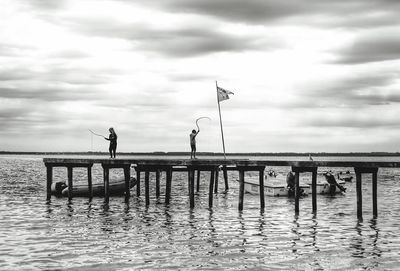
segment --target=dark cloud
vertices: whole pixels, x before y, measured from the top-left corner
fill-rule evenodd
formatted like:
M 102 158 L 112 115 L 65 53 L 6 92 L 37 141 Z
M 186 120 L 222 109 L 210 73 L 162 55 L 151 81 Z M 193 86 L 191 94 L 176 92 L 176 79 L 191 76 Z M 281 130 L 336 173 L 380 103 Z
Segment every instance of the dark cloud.
M 173 28 L 152 27 L 147 25 L 136 23 L 122 23 L 115 20 L 100 20 L 78 19 L 73 22 L 68 23 L 70 27 L 87 35 L 122 39 L 130 41 L 133 47 L 141 50 L 160 53 L 167 56 L 180 57 L 198 56 L 212 53 L 225 52 L 241 52 L 251 50 L 261 50 L 276 49 L 281 44 L 278 40 L 267 35 L 261 37 L 249 34 L 243 34 L 239 35 L 222 31 L 216 28 L 209 27 L 206 25 L 202 26 L 190 25 Z
M 297 21 L 298 24 L 313 23 L 320 25 L 345 25 L 357 27 L 367 27 L 382 25 L 392 24 L 394 19 L 399 22 L 397 11 L 400 7 L 400 2 L 391 0 L 340 0 L 336 1 L 320 0 L 289 0 L 285 1 L 265 0 L 254 0 L 250 1 L 232 0 L 213 0 L 195 1 L 175 0 L 155 1 L 150 0 L 145 3 L 150 4 L 154 7 L 162 8 L 170 12 L 202 14 L 207 16 L 211 16 L 234 22 L 238 22 L 252 24 L 260 24 L 289 21 Z
M 357 38 L 354 43 L 338 52 L 339 56 L 335 63 L 348 64 L 358 64 L 391 60 L 400 60 L 400 31 L 389 32 L 383 33 L 379 31 L 372 31 L 374 32 L 369 32 Z
M 98 92 L 94 90 L 86 89 L 71 89 L 59 87 L 47 87 L 41 86 L 43 87 L 33 88 L 34 87 L 22 89 L 10 88 L 0 88 L 0 98 L 7 99 L 23 99 L 40 101 L 44 102 L 67 101 L 80 101 L 84 100 L 89 101 L 96 99 L 107 99 L 103 93 L 100 98 Z
M 328 79 L 324 82 L 316 82 L 315 85 L 307 85 L 300 88 L 304 88 L 298 93 L 294 93 L 294 104 L 291 106 L 298 107 L 356 107 L 372 105 L 385 105 L 395 103 L 399 103 L 400 93 L 394 86 L 400 74 L 398 71 L 386 72 L 382 71 L 381 73 L 373 73 L 351 74 L 343 78 Z
M 364 115 L 350 114 L 337 115 L 325 114 L 319 111 L 319 114 L 315 114 L 314 116 L 307 119 L 302 119 L 301 125 L 305 125 L 315 127 L 329 127 L 333 128 L 337 127 L 346 128 L 356 128 L 375 129 L 379 128 L 400 127 L 400 119 L 396 118 L 397 117 L 390 118 L 378 116 L 377 115 L 373 116 L 364 112 Z

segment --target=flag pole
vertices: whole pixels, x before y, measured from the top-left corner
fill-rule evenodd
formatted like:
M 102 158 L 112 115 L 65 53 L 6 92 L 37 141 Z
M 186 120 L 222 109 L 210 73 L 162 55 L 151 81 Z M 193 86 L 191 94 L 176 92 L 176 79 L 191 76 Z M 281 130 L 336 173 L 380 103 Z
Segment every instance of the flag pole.
M 224 142 L 224 138 L 222 122 L 221 111 L 220 107 L 220 103 L 218 93 L 218 89 L 217 80 L 216 83 L 216 88 L 217 100 L 219 112 L 220 124 L 222 139 L 223 149 L 224 157 L 226 160 L 225 146 Z

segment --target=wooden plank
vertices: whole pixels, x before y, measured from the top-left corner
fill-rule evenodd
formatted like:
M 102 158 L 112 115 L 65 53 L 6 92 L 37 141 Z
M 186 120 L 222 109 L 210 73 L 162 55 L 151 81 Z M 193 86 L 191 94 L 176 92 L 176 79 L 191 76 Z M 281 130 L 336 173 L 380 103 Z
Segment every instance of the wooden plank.
M 311 161 L 307 160 L 289 161 L 265 160 L 233 159 L 197 159 L 195 160 L 187 159 L 123 159 L 119 158 L 115 159 L 104 159 L 82 158 L 44 158 L 43 161 L 54 166 L 66 166 L 66 164 L 76 164 L 77 168 L 81 164 L 83 168 L 87 166 L 83 164 L 96 163 L 102 163 L 108 165 L 110 167 L 123 167 L 123 165 L 132 164 L 136 164 L 142 166 L 154 166 L 157 168 L 163 166 L 163 167 L 172 166 L 193 166 L 197 167 L 214 166 L 219 166 L 240 167 L 275 166 L 285 166 L 308 167 L 347 167 L 370 168 L 390 168 L 395 167 L 400 168 L 400 162 L 396 161 L 367 161 L 369 162 L 361 161 Z

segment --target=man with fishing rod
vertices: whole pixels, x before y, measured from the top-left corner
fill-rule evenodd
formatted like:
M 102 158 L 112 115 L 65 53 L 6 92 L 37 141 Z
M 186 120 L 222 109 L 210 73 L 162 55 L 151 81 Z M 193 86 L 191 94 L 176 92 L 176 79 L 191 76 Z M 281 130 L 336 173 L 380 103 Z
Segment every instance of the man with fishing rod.
M 93 134 L 97 136 L 103 137 L 106 140 L 110 141 L 109 149 L 110 157 L 111 158 L 116 158 L 117 139 L 118 138 L 116 132 L 115 134 L 115 130 L 111 127 L 109 130 L 110 134 L 108 138 L 107 138 L 104 136 L 96 133 L 89 129 L 89 131 Z

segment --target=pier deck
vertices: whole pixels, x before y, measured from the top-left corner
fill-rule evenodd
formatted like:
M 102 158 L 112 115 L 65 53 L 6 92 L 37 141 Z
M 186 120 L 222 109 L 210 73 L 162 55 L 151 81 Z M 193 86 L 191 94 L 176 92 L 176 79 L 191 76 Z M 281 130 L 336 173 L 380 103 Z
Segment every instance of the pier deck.
M 400 168 L 400 162 L 372 162 L 350 161 L 315 161 L 303 160 L 293 161 L 238 159 L 161 159 L 141 158 L 129 159 L 121 158 L 113 159 L 91 158 L 44 158 L 43 161 L 47 169 L 47 200 L 51 199 L 52 171 L 54 167 L 67 167 L 68 177 L 69 200 L 73 197 L 72 191 L 73 181 L 72 175 L 73 168 L 78 167 L 88 168 L 88 185 L 90 191 L 92 186 L 91 171 L 93 164 L 100 164 L 103 168 L 104 175 L 105 201 L 109 202 L 109 168 L 120 168 L 124 170 L 126 189 L 126 200 L 129 200 L 130 195 L 129 184 L 131 166 L 135 169 L 137 176 L 136 187 L 137 185 L 137 196 L 140 196 L 140 173 L 144 172 L 146 206 L 150 203 L 149 196 L 149 172 L 156 172 L 156 197 L 159 197 L 159 184 L 160 172 L 166 171 L 166 188 L 165 203 L 169 203 L 171 192 L 172 173 L 175 171 L 184 171 L 188 172 L 190 207 L 193 208 L 195 204 L 194 199 L 194 195 L 195 171 L 197 171 L 197 192 L 199 188 L 199 181 L 200 171 L 210 171 L 209 196 L 209 207 L 213 206 L 213 192 L 218 191 L 218 172 L 222 169 L 225 183 L 225 189 L 229 188 L 228 183 L 227 170 L 239 171 L 239 203 L 238 210 L 243 210 L 245 171 L 255 171 L 259 172 L 260 197 L 260 208 L 265 209 L 264 192 L 264 171 L 266 167 L 290 167 L 295 174 L 295 212 L 299 213 L 299 207 L 300 187 L 299 182 L 300 174 L 306 172 L 312 172 L 312 208 L 315 213 L 317 209 L 316 192 L 317 171 L 319 167 L 338 167 L 353 168 L 356 174 L 356 188 L 357 214 L 358 218 L 362 218 L 362 174 L 367 173 L 372 174 L 372 195 L 373 215 L 377 218 L 377 174 L 379 168 Z

